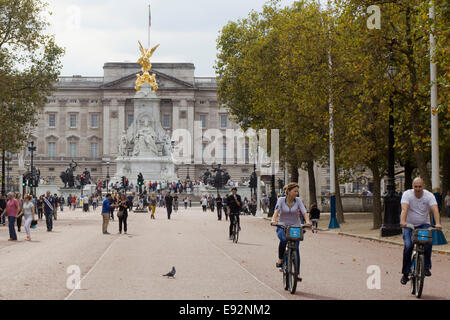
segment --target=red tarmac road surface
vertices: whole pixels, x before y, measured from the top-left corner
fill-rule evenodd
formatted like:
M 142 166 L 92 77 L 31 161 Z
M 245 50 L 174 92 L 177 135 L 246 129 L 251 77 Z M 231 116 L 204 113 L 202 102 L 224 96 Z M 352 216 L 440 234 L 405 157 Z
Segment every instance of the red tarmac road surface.
M 207 300 L 214 299 L 249 300 L 276 299 L 417 299 L 411 295 L 409 282 L 405 287 L 400 284 L 402 247 L 394 245 L 342 236 L 327 232 L 312 234 L 309 230 L 305 235 L 305 241 L 300 244 L 302 281 L 298 286 L 297 293 L 293 296 L 282 288 L 282 273 L 275 267 L 278 243 L 275 230 L 267 220 L 250 216 L 241 216 L 242 231 L 237 245 L 228 240 L 228 221 L 218 221 L 216 214 L 202 212 L 200 208 L 181 209 L 168 221 L 164 208 L 157 208 L 156 220 L 151 220 L 149 214 L 130 212 L 128 222 L 128 235 L 118 235 L 118 219 L 109 225 L 110 235 L 102 235 L 100 211 L 87 213 L 66 210 L 58 214 L 58 221 L 54 221 L 54 232 L 46 232 L 45 221 L 40 221 L 37 229 L 32 230 L 32 242 L 26 242 L 24 229 L 18 234 L 19 242 L 8 242 L 8 227 L 0 227 L 0 299 L 165 299 L 194 299 Z M 423 299 L 450 299 L 450 256 L 433 254 L 432 277 L 426 278 Z M 380 266 L 381 289 L 367 289 L 367 279 L 372 275 L 367 273 L 367 268 L 372 265 Z M 79 266 L 81 273 L 80 290 L 67 289 L 68 278 L 75 274 L 66 272 L 71 265 Z M 177 272 L 174 280 L 161 276 L 176 267 Z

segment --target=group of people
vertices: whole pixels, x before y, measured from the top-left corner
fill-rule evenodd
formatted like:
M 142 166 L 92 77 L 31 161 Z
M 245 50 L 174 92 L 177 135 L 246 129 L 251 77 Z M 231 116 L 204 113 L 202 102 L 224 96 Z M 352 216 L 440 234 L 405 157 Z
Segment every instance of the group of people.
M 17 234 L 15 229 L 17 225 L 17 231 L 21 233 L 22 221 L 27 235 L 25 240 L 30 241 L 31 239 L 31 228 L 33 228 L 37 225 L 38 219 L 42 220 L 44 215 L 46 221 L 47 231 L 51 232 L 53 228 L 53 219 L 57 220 L 57 215 L 58 205 L 62 211 L 63 206 L 60 197 L 53 195 L 49 191 L 45 194 L 36 199 L 32 195 L 28 194 L 23 197 L 20 193 L 8 192 L 6 199 L 0 194 L 0 222 L 4 227 L 6 222 L 6 216 L 8 219 L 9 237 L 8 241 L 17 241 Z

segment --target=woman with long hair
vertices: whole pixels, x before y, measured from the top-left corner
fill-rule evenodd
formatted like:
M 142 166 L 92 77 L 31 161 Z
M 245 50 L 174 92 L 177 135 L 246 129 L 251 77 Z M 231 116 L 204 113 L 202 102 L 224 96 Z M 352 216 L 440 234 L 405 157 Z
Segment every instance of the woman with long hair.
M 17 217 L 21 219 L 23 214 L 25 220 L 24 223 L 25 228 L 27 236 L 25 240 L 30 241 L 31 240 L 30 229 L 31 224 L 33 220 L 36 221 L 35 214 L 35 209 L 34 205 L 31 200 L 32 200 L 32 196 L 31 195 L 27 195 L 23 204 L 22 203 L 22 208 L 18 216 Z

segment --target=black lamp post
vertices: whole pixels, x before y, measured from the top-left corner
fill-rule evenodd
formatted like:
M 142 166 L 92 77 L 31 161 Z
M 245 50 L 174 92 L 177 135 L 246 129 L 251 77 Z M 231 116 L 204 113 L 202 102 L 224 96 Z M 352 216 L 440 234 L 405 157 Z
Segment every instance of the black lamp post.
M 7 162 L 7 166 L 6 171 L 7 169 L 6 187 L 6 192 L 9 192 L 10 190 L 10 179 L 9 174 L 12 169 L 12 168 L 9 167 L 10 163 L 10 162 L 12 159 L 12 154 L 10 152 L 6 152 L 5 155 L 5 159 Z
M 33 182 L 33 187 L 31 187 L 30 191 L 31 195 L 35 196 L 34 195 L 35 193 L 34 190 L 34 184 L 36 172 L 35 168 L 33 164 L 33 155 L 36 150 L 36 148 L 34 145 L 34 141 L 31 141 L 29 146 L 28 149 L 30 151 L 31 155 L 31 178 Z
M 109 192 L 109 179 L 110 181 L 109 168 L 110 163 L 109 161 L 105 164 L 107 164 L 107 173 L 106 177 L 107 191 L 107 195 Z
M 384 237 L 398 235 L 402 233 L 402 230 L 400 226 L 400 217 L 401 207 L 399 194 L 395 190 L 395 176 L 394 167 L 395 163 L 394 144 L 395 141 L 393 128 L 394 126 L 394 116 L 393 118 L 394 106 L 391 94 L 390 99 L 389 126 L 388 166 L 388 175 L 387 192 L 384 196 L 384 220 L 381 229 L 381 236 Z M 392 48 L 396 39 L 390 40 L 389 47 L 390 50 L 388 58 L 390 63 L 387 73 L 389 78 L 392 79 L 396 76 L 396 71 L 392 64 L 393 56 L 393 52 Z
M 277 201 L 277 197 L 275 189 L 275 176 L 273 164 L 272 163 L 272 167 L 271 184 L 271 195 L 269 201 L 269 212 L 268 216 L 271 217 L 273 216 L 275 208 Z

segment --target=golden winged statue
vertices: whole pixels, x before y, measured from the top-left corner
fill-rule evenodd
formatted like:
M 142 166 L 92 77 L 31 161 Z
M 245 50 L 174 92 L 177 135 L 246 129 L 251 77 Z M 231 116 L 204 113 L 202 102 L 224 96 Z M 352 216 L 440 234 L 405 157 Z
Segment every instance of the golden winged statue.
M 142 69 L 143 75 L 137 74 L 136 86 L 135 87 L 136 91 L 140 91 L 140 87 L 145 83 L 148 83 L 152 87 L 152 91 L 158 90 L 158 86 L 156 80 L 156 75 L 154 74 L 150 75 L 149 72 L 151 68 L 151 64 L 150 59 L 155 51 L 159 46 L 159 44 L 151 49 L 144 49 L 140 41 L 138 41 L 140 48 L 141 56 L 137 62 L 142 65 L 141 71 Z

